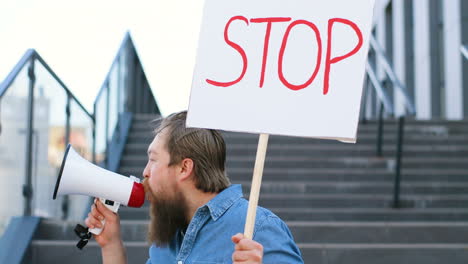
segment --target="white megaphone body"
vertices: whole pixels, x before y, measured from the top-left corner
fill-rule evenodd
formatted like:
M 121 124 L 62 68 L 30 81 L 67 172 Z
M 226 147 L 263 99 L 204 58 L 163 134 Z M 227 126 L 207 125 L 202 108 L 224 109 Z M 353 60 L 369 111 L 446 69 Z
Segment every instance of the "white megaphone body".
M 110 209 L 117 213 L 120 204 L 131 207 L 140 207 L 144 204 L 145 196 L 144 188 L 138 178 L 131 176 L 130 178 L 107 170 L 96 166 L 80 156 L 69 143 L 66 149 L 52 199 L 56 199 L 57 195 L 67 195 L 72 194 L 83 195 L 100 198 L 103 203 Z M 99 228 L 89 229 L 89 232 L 98 235 L 101 233 L 102 229 Z M 102 220 L 103 226 L 105 222 Z

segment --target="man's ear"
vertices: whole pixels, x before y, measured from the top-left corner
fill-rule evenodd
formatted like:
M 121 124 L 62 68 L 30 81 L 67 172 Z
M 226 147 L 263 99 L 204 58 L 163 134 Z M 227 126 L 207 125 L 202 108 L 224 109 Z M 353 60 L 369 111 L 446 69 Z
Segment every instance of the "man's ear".
M 181 161 L 179 169 L 179 179 L 182 181 L 184 181 L 191 178 L 192 175 L 194 170 L 194 164 L 193 160 L 189 158 L 186 158 Z

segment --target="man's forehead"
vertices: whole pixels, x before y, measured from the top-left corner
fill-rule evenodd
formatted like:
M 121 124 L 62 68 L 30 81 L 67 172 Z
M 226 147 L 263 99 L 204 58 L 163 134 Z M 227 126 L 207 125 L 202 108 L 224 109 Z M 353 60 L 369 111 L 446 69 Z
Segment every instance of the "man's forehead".
M 158 148 L 160 148 L 164 145 L 165 139 L 165 137 L 164 130 L 163 130 L 156 135 L 153 140 L 150 144 L 147 151 L 148 153 L 149 154 L 154 153 L 152 154 L 157 153 Z
M 156 137 L 150 144 L 148 147 L 147 153 L 149 154 L 147 155 L 151 154 L 155 154 L 157 152 L 156 141 Z

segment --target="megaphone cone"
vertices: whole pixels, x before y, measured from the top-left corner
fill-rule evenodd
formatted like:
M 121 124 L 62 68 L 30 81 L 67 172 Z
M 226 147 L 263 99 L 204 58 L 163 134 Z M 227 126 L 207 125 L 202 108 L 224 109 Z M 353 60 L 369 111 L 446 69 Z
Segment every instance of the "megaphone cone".
M 95 165 L 83 158 L 69 144 L 66 149 L 53 195 L 53 200 L 59 195 L 76 194 L 102 198 L 116 202 L 131 207 L 141 207 L 144 203 L 145 197 L 144 188 L 142 184 L 122 175 L 106 170 Z

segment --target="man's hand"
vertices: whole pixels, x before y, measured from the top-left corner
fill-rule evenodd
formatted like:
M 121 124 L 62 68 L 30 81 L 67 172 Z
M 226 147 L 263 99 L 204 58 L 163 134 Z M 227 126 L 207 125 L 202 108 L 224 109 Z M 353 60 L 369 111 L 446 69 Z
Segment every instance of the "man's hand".
M 235 250 L 233 254 L 232 253 L 232 258 L 233 264 L 253 264 L 257 263 L 261 264 L 263 256 L 263 246 L 259 243 L 250 239 L 244 237 L 244 235 L 239 233 L 232 237 L 232 240 L 235 244 Z
M 90 228 L 103 228 L 100 235 L 93 235 L 97 243 L 98 243 L 102 250 L 103 263 L 126 263 L 126 253 L 120 233 L 120 220 L 118 215 L 109 209 L 98 199 L 96 199 L 87 218 L 85 220 L 85 224 Z M 103 227 L 100 221 L 105 219 L 105 224 Z
M 121 239 L 120 236 L 120 221 L 118 215 L 113 212 L 109 209 L 98 199 L 96 199 L 94 204 L 91 206 L 91 210 L 88 216 L 85 220 L 85 224 L 90 228 L 103 228 L 101 234 L 99 235 L 94 235 L 94 238 L 101 248 L 104 248 L 112 244 L 119 243 Z M 104 229 L 101 221 L 105 219 L 105 225 Z

